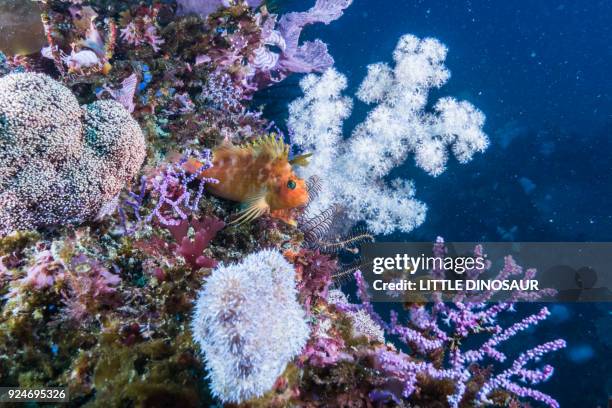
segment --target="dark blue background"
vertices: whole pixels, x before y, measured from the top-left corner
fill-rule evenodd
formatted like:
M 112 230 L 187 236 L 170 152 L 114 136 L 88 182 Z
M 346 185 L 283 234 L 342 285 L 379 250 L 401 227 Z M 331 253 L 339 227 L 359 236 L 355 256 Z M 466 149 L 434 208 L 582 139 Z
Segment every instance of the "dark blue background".
M 396 173 L 416 181 L 418 198 L 429 204 L 427 221 L 412 233 L 381 237 L 381 240 L 431 240 L 440 235 L 451 241 L 611 241 L 612 234 L 612 1 L 579 0 L 573 1 L 516 0 L 512 1 L 392 1 L 356 0 L 342 18 L 328 26 L 316 25 L 305 29 L 303 39 L 320 38 L 328 43 L 337 69 L 349 78 L 349 95 L 353 95 L 371 62 L 391 61 L 391 53 L 400 35 L 409 33 L 422 37 L 436 37 L 449 47 L 447 65 L 453 74 L 449 83 L 432 94 L 432 102 L 443 94 L 469 100 L 487 115 L 486 130 L 492 140 L 490 149 L 467 165 L 450 164 L 447 172 L 437 178 L 428 177 L 410 161 Z M 608 304 L 552 305 L 553 317 L 534 331 L 508 344 L 516 351 L 558 337 L 567 338 L 569 349 L 548 359 L 558 368 L 553 379 L 539 388 L 553 395 L 566 407 L 605 407 L 612 392 L 612 381 L 609 349 L 612 345 L 612 307 Z M 287 103 L 300 95 L 296 75 L 280 85 L 262 93 L 257 100 L 267 103 L 266 114 L 284 124 Z M 364 117 L 368 108 L 357 102 L 352 116 L 345 126 L 345 135 Z M 284 1 L 276 11 L 304 10 L 310 7 L 311 1 Z M 518 306 L 524 314 L 534 306 Z
M 397 173 L 417 181 L 417 197 L 427 203 L 430 209 L 426 223 L 411 234 L 411 239 L 428 239 L 439 234 L 450 240 L 565 240 L 610 240 L 612 235 L 612 81 L 612 1 L 512 1 L 410 1 L 388 2 L 356 0 L 343 17 L 328 26 L 317 25 L 306 28 L 303 38 L 321 38 L 327 42 L 337 69 L 349 78 L 349 94 L 353 94 L 366 72 L 366 65 L 380 61 L 391 61 L 391 53 L 399 37 L 405 33 L 438 38 L 449 47 L 447 65 L 453 74 L 448 84 L 432 94 L 431 102 L 445 94 L 469 100 L 487 115 L 486 130 L 492 141 L 490 149 L 467 166 L 451 162 L 447 172 L 435 179 L 413 166 L 411 160 Z M 299 95 L 296 85 L 300 77 L 294 75 L 280 86 L 263 95 L 274 99 L 266 111 L 281 123 L 286 111 L 286 103 Z M 368 108 L 357 101 L 352 117 L 345 126 L 346 135 L 364 116 Z M 311 5 L 309 1 L 284 1 L 280 10 L 305 10 Z

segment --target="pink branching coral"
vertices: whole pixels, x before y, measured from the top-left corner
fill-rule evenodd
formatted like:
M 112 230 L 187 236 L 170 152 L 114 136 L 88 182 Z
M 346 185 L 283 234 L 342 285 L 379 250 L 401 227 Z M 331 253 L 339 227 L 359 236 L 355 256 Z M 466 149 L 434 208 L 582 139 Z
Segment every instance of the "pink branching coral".
M 214 217 L 207 217 L 201 220 L 194 219 L 181 221 L 179 224 L 167 226 L 178 245 L 176 252 L 183 257 L 189 266 L 194 270 L 201 268 L 213 268 L 217 266 L 217 261 L 205 255 L 204 251 L 218 232 L 225 226 L 224 222 Z M 189 237 L 189 228 L 193 229 L 193 238 Z

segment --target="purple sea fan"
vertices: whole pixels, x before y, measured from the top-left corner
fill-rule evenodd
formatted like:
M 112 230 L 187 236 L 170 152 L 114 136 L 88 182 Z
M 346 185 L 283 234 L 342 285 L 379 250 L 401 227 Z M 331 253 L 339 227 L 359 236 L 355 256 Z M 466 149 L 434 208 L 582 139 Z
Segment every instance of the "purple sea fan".
M 245 257 L 241 263 L 218 266 L 207 280 L 196 301 L 191 326 L 195 342 L 200 346 L 208 370 L 212 393 L 223 402 L 238 403 L 260 396 L 272 388 L 288 363 L 301 352 L 309 336 L 309 329 L 304 311 L 298 301 L 294 268 L 277 250 L 262 250 Z
M 306 12 L 294 12 L 283 15 L 279 22 L 279 31 L 284 39 L 286 46 L 279 61 L 279 68 L 283 71 L 305 73 L 316 71 L 322 72 L 333 65 L 334 61 L 332 56 L 328 53 L 326 44 L 319 40 L 307 41 L 299 46 L 299 39 L 302 29 L 307 25 L 320 22 L 327 24 L 341 17 L 345 8 L 350 6 L 353 0 L 317 0 L 314 6 Z
M 135 107 L 134 100 L 135 91 L 138 84 L 138 79 L 137 74 L 133 73 L 122 81 L 120 88 L 116 90 L 112 89 L 107 86 L 103 87 L 103 91 L 107 91 L 112 97 L 114 99 L 126 108 L 130 113 L 134 111 Z
M 411 400 L 419 386 L 419 378 L 453 380 L 456 390 L 446 398 L 451 407 L 457 407 L 464 401 L 468 384 L 473 384 L 472 365 L 486 366 L 492 362 L 502 363 L 507 361 L 507 355 L 499 349 L 501 345 L 520 333 L 546 319 L 549 313 L 545 306 L 540 311 L 504 328 L 498 322 L 498 317 L 501 313 L 514 311 L 514 302 L 485 303 L 495 295 L 491 291 L 473 294 L 463 293 L 457 294 L 451 303 L 434 299 L 433 306 L 410 306 L 408 323 L 402 325 L 400 315 L 392 310 L 389 324 L 375 311 L 370 301 L 367 284 L 360 272 L 356 272 L 356 279 L 361 305 L 348 304 L 340 297 L 334 297 L 337 307 L 350 314 L 360 310 L 368 313 L 375 322 L 383 327 L 388 335 L 396 336 L 414 351 L 410 356 L 401 352 L 384 350 L 377 352 L 375 359 L 379 370 L 391 381 L 403 383 L 403 392 L 394 396 Z M 475 403 L 488 403 L 492 392 L 498 390 L 504 390 L 518 397 L 528 397 L 544 403 L 550 407 L 555 408 L 559 406 L 554 398 L 528 387 L 547 380 L 554 373 L 551 365 L 536 369 L 526 368 L 528 363 L 538 360 L 546 354 L 566 347 L 564 339 L 557 339 L 533 348 L 523 353 L 499 374 L 490 374 L 476 396 Z M 510 276 L 534 277 L 536 271 L 531 269 L 524 272 L 510 257 L 506 257 L 504 266 L 495 279 L 503 279 Z M 481 338 L 483 333 L 488 333 L 489 337 L 481 342 L 477 347 L 467 350 L 461 346 L 467 338 L 477 335 Z M 446 367 L 430 363 L 431 356 L 437 353 L 447 354 Z M 436 256 L 442 256 L 444 252 L 443 241 L 439 239 L 435 247 Z M 470 279 L 476 279 L 483 270 L 470 270 L 465 272 Z M 537 295 L 530 295 L 528 300 L 537 300 L 539 296 L 549 295 L 551 290 L 545 289 Z M 440 271 L 432 271 L 432 276 L 441 279 Z M 518 291 L 511 299 L 523 299 Z M 482 249 L 479 245 L 474 253 L 482 255 Z M 519 381 L 514 383 L 513 376 Z
M 255 51 L 252 65 L 256 70 L 254 81 L 260 88 L 268 84 L 281 81 L 291 73 L 323 72 L 334 64 L 333 58 L 328 52 L 327 45 L 320 40 L 307 41 L 300 45 L 299 40 L 303 28 L 307 25 L 317 23 L 327 24 L 341 17 L 345 9 L 350 6 L 353 0 L 317 0 L 314 6 L 307 11 L 287 13 L 280 18 L 277 29 L 275 29 L 276 15 L 269 15 L 262 25 L 262 36 L 263 44 Z M 279 49 L 278 53 L 271 50 L 268 46 L 273 46 Z

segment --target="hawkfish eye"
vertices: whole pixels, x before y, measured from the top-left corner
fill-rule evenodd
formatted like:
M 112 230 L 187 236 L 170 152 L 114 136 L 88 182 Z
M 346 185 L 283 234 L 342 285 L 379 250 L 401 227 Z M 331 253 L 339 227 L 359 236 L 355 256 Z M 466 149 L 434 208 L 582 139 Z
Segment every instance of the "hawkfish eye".
M 296 186 L 297 186 L 295 181 L 293 180 L 289 180 L 287 183 L 287 187 L 292 190 L 296 188 Z

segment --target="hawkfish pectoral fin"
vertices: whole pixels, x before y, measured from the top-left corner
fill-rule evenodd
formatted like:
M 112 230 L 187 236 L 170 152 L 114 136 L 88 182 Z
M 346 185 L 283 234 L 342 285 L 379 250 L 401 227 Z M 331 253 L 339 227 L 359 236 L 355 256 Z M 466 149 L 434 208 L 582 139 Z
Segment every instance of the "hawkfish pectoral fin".
M 266 192 L 262 192 L 247 198 L 244 203 L 245 208 L 238 213 L 238 217 L 229 223 L 232 224 L 239 225 L 253 220 L 270 211 L 270 207 L 266 200 Z

